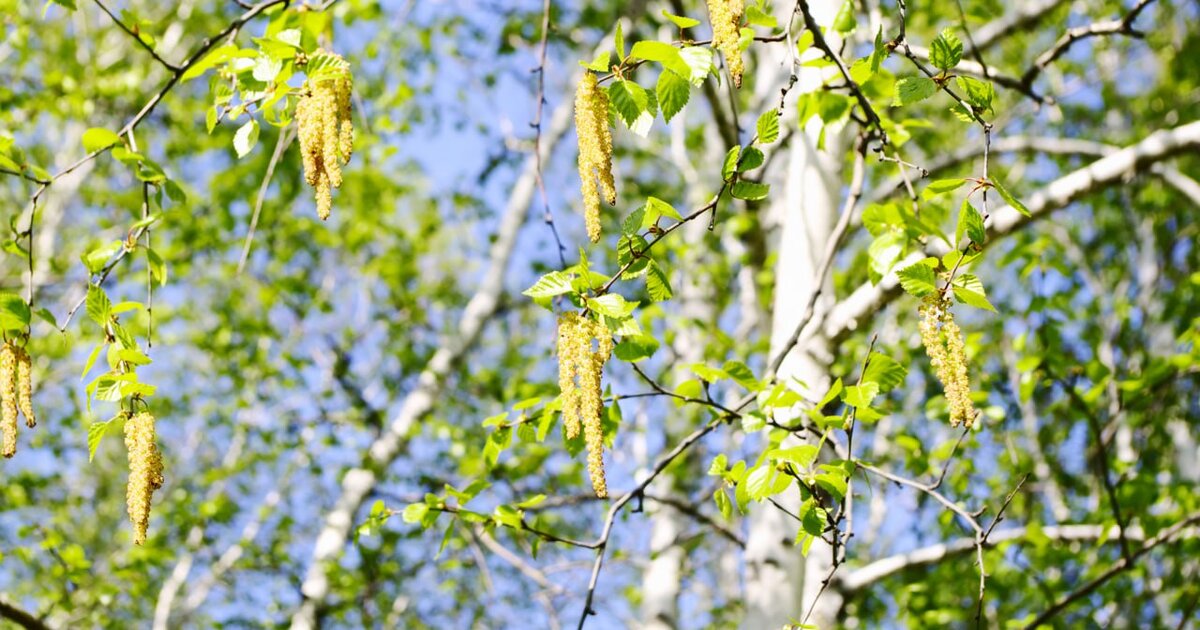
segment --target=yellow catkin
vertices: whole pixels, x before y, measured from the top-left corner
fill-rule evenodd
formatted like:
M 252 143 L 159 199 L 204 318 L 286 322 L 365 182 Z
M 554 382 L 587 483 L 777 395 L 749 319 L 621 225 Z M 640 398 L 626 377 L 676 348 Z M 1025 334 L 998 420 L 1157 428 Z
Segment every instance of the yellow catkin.
M 134 530 L 133 535 L 134 543 L 141 546 L 145 543 L 150 514 L 152 496 L 154 491 L 160 488 L 164 483 L 162 459 L 156 445 L 154 416 L 147 412 L 141 412 L 128 419 L 125 424 L 125 443 L 127 448 L 130 474 L 127 489 L 127 510 Z
M 0 347 L 0 435 L 4 440 L 0 452 L 6 459 L 15 456 L 18 425 L 17 364 L 16 348 L 9 342 L 5 342 Z
M 955 321 L 947 300 L 936 294 L 925 298 L 919 310 L 919 330 L 922 342 L 937 377 L 942 384 L 950 412 L 951 426 L 962 424 L 972 427 L 976 414 L 970 395 L 970 386 L 963 334 Z
M 603 324 L 574 313 L 567 313 L 560 318 L 558 346 L 559 358 L 559 383 L 562 396 L 564 426 L 569 439 L 577 438 L 582 428 L 588 454 L 587 458 L 589 475 L 596 495 L 601 499 L 608 496 L 603 459 L 604 439 L 602 425 L 603 406 L 602 397 L 602 371 L 613 350 L 612 338 Z
M 602 194 L 605 201 L 612 206 L 616 203 L 615 181 L 612 170 L 612 159 L 613 149 L 611 133 L 608 124 L 608 112 L 609 106 L 607 94 L 599 85 L 595 75 L 589 71 L 578 84 L 575 99 L 575 119 L 579 151 L 578 168 L 585 211 L 585 220 L 589 237 L 592 242 L 598 242 L 600 237 L 600 199 Z
M 27 427 L 32 428 L 36 426 L 36 417 L 32 402 L 32 368 L 30 355 L 21 348 L 15 349 L 16 357 L 17 402 L 20 412 L 24 415 Z
M 353 150 L 353 132 L 351 98 L 353 83 L 348 64 L 339 56 L 323 51 L 317 51 L 324 58 L 333 58 L 333 62 L 327 63 L 304 83 L 296 109 L 297 135 L 300 143 L 306 182 L 314 188 L 318 215 L 323 221 L 329 217 L 332 203 L 332 190 L 342 185 L 342 166 L 349 161 Z
M 744 10 L 743 0 L 707 0 L 708 7 L 713 34 L 713 44 L 724 56 L 735 87 L 740 88 L 742 84 L 742 78 L 744 67 L 740 49 L 740 24 Z

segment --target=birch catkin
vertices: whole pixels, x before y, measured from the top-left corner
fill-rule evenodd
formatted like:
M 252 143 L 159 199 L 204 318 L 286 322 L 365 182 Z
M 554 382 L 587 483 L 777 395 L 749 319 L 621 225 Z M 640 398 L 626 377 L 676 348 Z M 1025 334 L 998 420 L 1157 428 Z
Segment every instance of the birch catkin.
M 606 327 L 594 320 L 571 312 L 560 317 L 558 346 L 559 358 L 559 380 L 563 410 L 564 428 L 569 439 L 577 438 L 582 429 L 587 450 L 588 472 L 596 495 L 600 498 L 608 497 L 603 458 L 604 439 L 602 425 L 603 404 L 602 399 L 602 371 L 613 350 L 612 338 Z
M 4 342 L 0 347 L 0 435 L 3 439 L 3 443 L 0 447 L 0 454 L 7 458 L 14 457 L 16 450 L 18 412 L 17 349 L 11 342 Z
M 351 113 L 352 76 L 348 64 L 340 56 L 319 50 L 312 59 L 332 59 L 332 63 L 326 63 L 304 82 L 296 109 L 297 134 L 301 147 L 306 182 L 314 188 L 318 215 L 324 221 L 331 215 L 332 189 L 341 187 L 342 181 L 341 166 L 349 161 L 353 148 L 353 127 Z
M 919 328 L 921 339 L 938 379 L 942 384 L 950 412 L 951 426 L 964 425 L 968 428 L 972 426 L 976 415 L 970 396 L 970 388 L 965 347 L 962 333 L 954 319 L 948 300 L 938 294 L 934 294 L 925 298 L 919 309 Z
M 130 473 L 127 488 L 127 511 L 134 530 L 133 539 L 135 544 L 144 545 L 150 517 L 152 494 L 164 484 L 162 459 L 156 445 L 154 416 L 147 412 L 141 412 L 128 419 L 125 424 L 125 442 L 128 452 L 128 460 Z
M 612 160 L 613 148 L 611 134 L 608 124 L 608 112 L 609 106 L 607 94 L 599 85 L 595 75 L 589 71 L 578 84 L 575 99 L 575 119 L 579 150 L 578 167 L 585 210 L 585 220 L 589 238 L 594 243 L 600 240 L 600 193 L 610 206 L 616 203 L 615 182 L 612 171 Z
M 21 413 L 24 415 L 27 427 L 33 429 L 36 425 L 36 418 L 32 402 L 32 368 L 30 355 L 23 348 L 15 348 L 16 358 L 17 403 Z
M 735 87 L 741 88 L 744 68 L 740 47 L 740 24 L 744 11 L 743 0 L 707 0 L 708 7 L 713 34 L 713 45 L 723 54 Z

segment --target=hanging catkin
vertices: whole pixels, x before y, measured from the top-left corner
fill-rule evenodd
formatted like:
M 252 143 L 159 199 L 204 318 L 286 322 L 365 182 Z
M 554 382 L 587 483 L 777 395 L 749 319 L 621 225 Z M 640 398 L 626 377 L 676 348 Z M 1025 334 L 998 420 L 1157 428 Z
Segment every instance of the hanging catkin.
M 723 54 L 735 87 L 741 88 L 744 68 L 740 47 L 740 24 L 744 9 L 743 0 L 707 0 L 713 34 L 713 45 Z
M 942 384 L 950 412 L 951 426 L 964 425 L 972 427 L 976 414 L 970 396 L 970 388 L 965 347 L 962 333 L 954 319 L 949 302 L 938 293 L 925 298 L 919 309 L 919 328 L 921 339 L 938 379 Z
M 602 425 L 603 404 L 601 396 L 603 367 L 611 355 L 613 348 L 612 338 L 606 327 L 595 320 L 569 312 L 559 318 L 558 352 L 559 356 L 559 378 L 564 426 L 569 439 L 575 439 L 582 429 L 587 450 L 588 471 L 596 496 L 605 499 L 608 495 L 603 459 L 604 439 Z
M 585 210 L 585 220 L 589 238 L 594 243 L 600 240 L 600 193 L 609 205 L 616 204 L 615 182 L 612 171 L 612 156 L 613 150 L 611 134 L 608 124 L 608 112 L 609 106 L 607 94 L 599 85 L 595 75 L 589 71 L 578 84 L 575 99 L 575 119 L 579 150 L 578 167 Z
M 15 348 L 16 355 L 17 403 L 20 410 L 24 417 L 28 428 L 36 427 L 36 418 L 32 402 L 32 368 L 30 355 L 23 348 Z
M 161 487 L 164 482 L 162 459 L 156 445 L 154 416 L 147 412 L 141 412 L 128 419 L 125 424 L 125 443 L 128 451 L 129 477 L 127 488 L 127 511 L 134 530 L 133 539 L 135 544 L 140 545 L 145 543 L 150 516 L 151 504 L 153 492 Z
M 338 55 L 320 50 L 307 62 L 310 67 L 320 64 L 303 84 L 295 115 L 298 137 L 301 147 L 306 182 L 314 188 L 318 215 L 323 221 L 331 215 L 332 189 L 341 187 L 342 181 L 341 166 L 349 161 L 353 148 L 353 129 L 351 111 L 352 76 L 347 62 Z
M 18 411 L 17 350 L 11 342 L 4 342 L 0 347 L 0 436 L 4 440 L 0 450 L 0 454 L 7 458 L 14 457 L 16 450 Z

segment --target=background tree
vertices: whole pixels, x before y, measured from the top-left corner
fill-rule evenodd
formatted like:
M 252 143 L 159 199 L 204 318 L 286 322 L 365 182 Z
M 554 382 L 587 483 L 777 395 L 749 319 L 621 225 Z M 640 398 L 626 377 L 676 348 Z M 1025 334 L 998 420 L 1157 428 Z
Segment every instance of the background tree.
M 196 3 L 0 0 L 0 209 L 7 225 L 0 264 L 0 329 L 32 359 L 37 427 L 20 426 L 0 496 L 0 618 L 24 627 L 521 627 L 1038 626 L 1189 627 L 1198 608 L 1198 270 L 1193 217 L 1200 203 L 1197 4 L 1185 2 L 797 1 L 428 3 L 356 0 Z M 563 433 L 556 322 L 572 312 L 616 342 L 599 391 L 608 499 L 593 494 L 584 439 Z M 599 241 L 589 240 L 575 149 L 601 138 L 604 120 L 577 134 L 574 96 L 586 72 L 606 97 L 617 204 L 599 203 Z M 142 546 L 126 517 L 123 424 L 140 411 L 151 411 L 165 470 Z M 969 377 L 971 415 L 948 367 L 962 358 Z M 947 303 L 962 337 L 928 315 Z M 327 223 L 320 213 L 323 180 L 332 194 Z M 339 133 L 353 125 L 353 153 Z

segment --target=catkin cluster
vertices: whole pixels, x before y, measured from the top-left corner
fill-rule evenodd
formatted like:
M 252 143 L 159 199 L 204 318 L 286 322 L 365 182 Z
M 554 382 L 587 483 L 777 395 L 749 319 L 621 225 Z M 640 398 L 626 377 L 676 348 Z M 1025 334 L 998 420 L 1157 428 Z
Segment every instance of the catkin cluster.
M 603 460 L 603 447 L 601 381 L 603 367 L 613 351 L 612 337 L 604 325 L 592 319 L 573 313 L 560 316 L 558 327 L 559 382 L 561 393 L 563 421 L 568 439 L 576 439 L 582 428 L 588 453 L 588 471 L 596 496 L 605 499 L 608 495 Z
M 613 206 L 616 202 L 615 182 L 612 171 L 612 159 L 613 149 L 611 133 L 608 124 L 609 104 L 607 94 L 599 85 L 595 75 L 588 71 L 578 85 L 575 97 L 575 120 L 579 147 L 578 168 L 581 181 L 581 190 L 585 207 L 585 219 L 589 237 L 592 242 L 598 242 L 600 237 L 600 195 L 601 189 L 606 202 Z
M 127 489 L 127 511 L 134 529 L 134 544 L 141 545 L 145 543 L 150 514 L 152 496 L 154 491 L 160 488 L 164 483 L 162 459 L 156 445 L 154 416 L 147 412 L 141 412 L 128 419 L 124 427 L 130 474 Z
M 331 53 L 317 51 L 321 54 L 336 58 L 337 62 L 322 68 L 321 73 L 308 79 L 303 85 L 295 114 L 302 154 L 306 182 L 315 189 L 318 216 L 325 221 L 330 215 L 333 188 L 339 188 L 342 183 L 341 166 L 349 161 L 353 148 L 353 128 L 351 116 L 352 77 L 347 63 L 338 56 Z
M 0 453 L 7 458 L 15 456 L 18 426 L 18 411 L 25 416 L 26 424 L 30 429 L 37 425 L 32 403 L 32 379 L 31 358 L 24 350 L 10 341 L 0 345 L 0 434 L 4 440 Z
M 743 0 L 707 0 L 708 7 L 713 34 L 713 44 L 724 56 L 735 87 L 741 88 L 744 68 L 740 47 L 740 24 L 744 9 Z
M 937 293 L 925 298 L 919 309 L 919 329 L 922 341 L 938 379 L 942 383 L 950 412 L 951 426 L 957 426 L 961 423 L 971 428 L 976 414 L 970 395 L 970 387 L 963 334 L 954 319 L 948 300 Z

